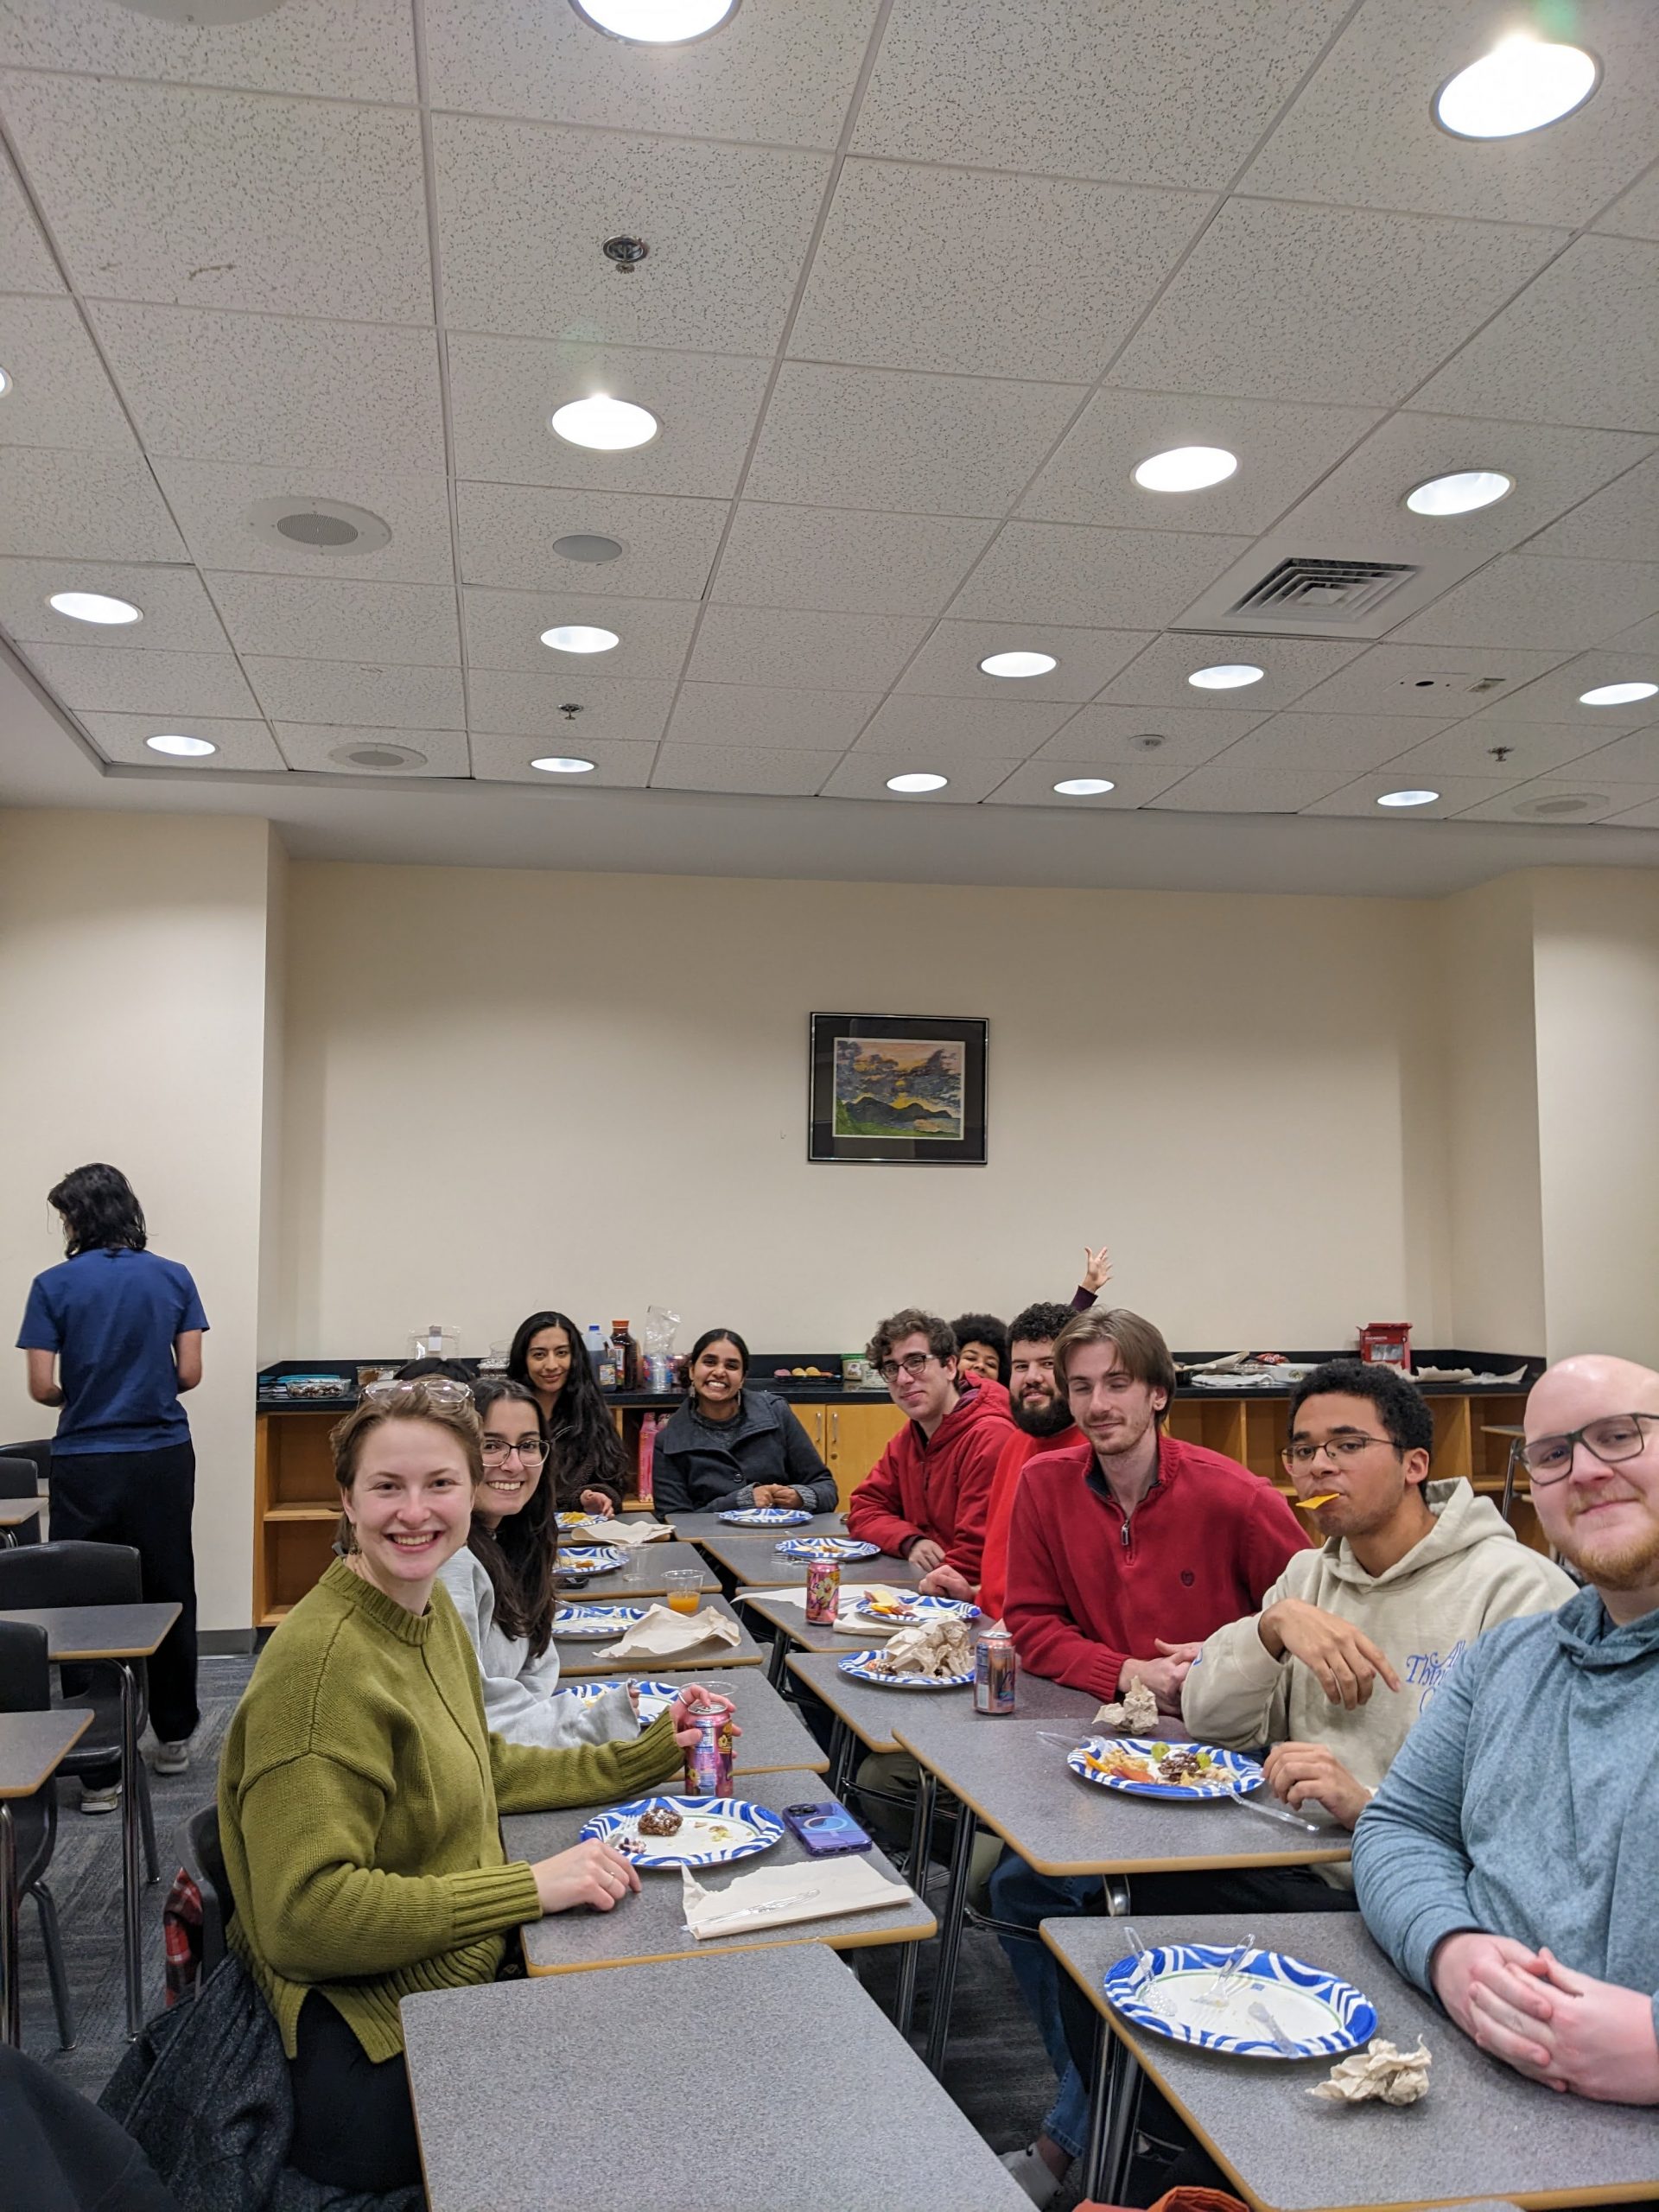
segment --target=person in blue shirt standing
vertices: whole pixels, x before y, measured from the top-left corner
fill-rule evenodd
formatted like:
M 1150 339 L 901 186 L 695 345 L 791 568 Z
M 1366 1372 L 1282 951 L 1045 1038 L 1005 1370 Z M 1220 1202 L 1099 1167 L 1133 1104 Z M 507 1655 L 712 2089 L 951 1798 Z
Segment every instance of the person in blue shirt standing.
M 38 1403 L 62 1408 L 52 1447 L 51 1535 L 130 1545 L 140 1554 L 144 1599 L 180 1602 L 181 1615 L 149 1663 L 149 1706 L 157 1773 L 182 1773 L 198 1722 L 196 1613 L 192 1530 L 195 1465 L 188 1420 L 180 1399 L 202 1379 L 202 1337 L 208 1325 L 194 1283 L 186 1268 L 149 1251 L 143 1211 L 124 1174 L 98 1162 L 72 1171 L 48 1192 L 48 1202 L 62 1217 L 67 1258 L 34 1279 L 17 1342 L 27 1356 L 29 1395 Z M 87 1776 L 83 1787 L 82 1811 L 113 1811 L 120 1801 L 117 1774 Z

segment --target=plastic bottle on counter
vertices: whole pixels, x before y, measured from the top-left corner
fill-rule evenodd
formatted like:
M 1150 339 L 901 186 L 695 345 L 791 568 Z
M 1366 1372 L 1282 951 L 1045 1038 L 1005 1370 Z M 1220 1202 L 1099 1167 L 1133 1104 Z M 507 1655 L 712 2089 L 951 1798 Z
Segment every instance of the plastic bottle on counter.
M 586 1351 L 591 1371 L 598 1380 L 601 1365 L 605 1354 L 605 1346 L 599 1324 L 595 1321 L 588 1325 L 586 1334 Z
M 613 1320 L 612 1330 L 612 1348 L 617 1370 L 617 1389 L 637 1391 L 641 1386 L 640 1347 L 631 1332 L 628 1319 Z
M 644 1504 L 652 1505 L 653 1496 L 653 1463 L 656 1436 L 665 1417 L 648 1413 L 640 1426 L 636 1484 L 637 1495 Z

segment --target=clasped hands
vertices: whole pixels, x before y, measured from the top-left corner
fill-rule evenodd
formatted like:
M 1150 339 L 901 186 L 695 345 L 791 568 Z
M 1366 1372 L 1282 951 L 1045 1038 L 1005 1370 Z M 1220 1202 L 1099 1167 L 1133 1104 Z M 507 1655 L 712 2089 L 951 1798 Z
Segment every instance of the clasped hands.
M 1434 1989 L 1453 2019 L 1481 2049 L 1546 2087 L 1599 2101 L 1641 2105 L 1659 2104 L 1659 2042 L 1656 2041 L 1652 1999 L 1648 1994 L 1595 1980 L 1564 1966 L 1546 1947 L 1535 1952 L 1512 1938 L 1466 1930 L 1444 1939 L 1434 1951 L 1430 1971 Z

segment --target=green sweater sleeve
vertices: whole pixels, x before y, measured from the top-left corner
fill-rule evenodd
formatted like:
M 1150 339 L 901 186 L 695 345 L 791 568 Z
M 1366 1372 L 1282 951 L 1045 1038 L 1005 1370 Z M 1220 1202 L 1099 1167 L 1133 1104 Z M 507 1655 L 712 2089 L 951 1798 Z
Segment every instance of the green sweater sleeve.
M 511 1743 L 492 1733 L 488 1738 L 493 1783 L 499 1812 L 512 1814 L 596 1804 L 642 1793 L 679 1772 L 683 1756 L 675 1740 L 670 1713 L 666 1712 L 634 1738 L 556 1750 Z

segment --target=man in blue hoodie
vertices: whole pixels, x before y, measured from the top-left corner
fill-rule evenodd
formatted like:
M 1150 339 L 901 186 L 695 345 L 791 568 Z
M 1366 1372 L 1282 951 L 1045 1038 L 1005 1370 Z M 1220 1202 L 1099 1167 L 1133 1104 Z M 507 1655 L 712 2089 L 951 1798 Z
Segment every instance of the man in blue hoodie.
M 1623 1359 L 1591 1355 L 1563 1361 L 1540 1378 L 1527 1402 L 1523 1456 L 1543 1533 L 1588 1585 L 1555 1611 L 1498 1625 L 1461 1656 L 1360 1818 L 1352 1848 L 1357 1899 L 1370 1929 L 1404 1974 L 1437 1996 L 1458 2024 L 1485 2050 L 1548 2087 L 1607 2101 L 1659 2105 L 1659 1374 Z

